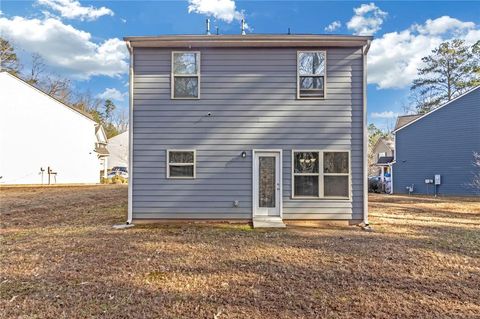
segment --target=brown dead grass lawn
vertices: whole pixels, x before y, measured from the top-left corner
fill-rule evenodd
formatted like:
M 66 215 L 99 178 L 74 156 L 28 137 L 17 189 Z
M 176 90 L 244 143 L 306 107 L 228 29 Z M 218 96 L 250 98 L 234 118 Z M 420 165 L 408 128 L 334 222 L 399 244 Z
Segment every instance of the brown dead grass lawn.
M 252 230 L 248 227 L 236 225 L 144 225 L 125 230 L 115 230 L 110 227 L 125 220 L 127 201 L 126 186 L 110 186 L 38 188 L 0 188 L 1 227 L 1 247 L 0 316 L 4 318 L 128 318 L 420 318 L 478 318 L 480 313 L 480 200 L 460 198 L 432 198 L 372 195 L 370 199 L 370 216 L 375 232 L 367 233 L 356 227 L 323 229 L 297 227 L 284 230 Z

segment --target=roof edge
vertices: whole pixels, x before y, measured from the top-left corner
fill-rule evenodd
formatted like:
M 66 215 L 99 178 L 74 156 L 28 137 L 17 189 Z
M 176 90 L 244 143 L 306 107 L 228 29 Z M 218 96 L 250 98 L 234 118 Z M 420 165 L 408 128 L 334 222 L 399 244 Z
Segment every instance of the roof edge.
M 342 46 L 346 47 L 351 46 L 363 46 L 368 45 L 373 38 L 372 36 L 334 35 L 288 35 L 276 34 L 266 35 L 257 34 L 253 35 L 170 35 L 148 36 L 129 36 L 122 38 L 133 47 L 182 47 L 186 46 L 207 47 L 264 47 L 287 46 Z
M 67 104 L 50 95 L 19 77 L 5 70 L 1 70 L 0 73 L 4 73 L 8 75 L 17 80 L 25 85 L 30 87 L 60 104 L 76 112 L 86 118 L 95 123 L 97 123 L 90 114 Z
M 477 86 L 467 91 L 453 99 L 430 111 L 422 115 L 408 123 L 404 125 L 393 131 L 393 133 L 395 133 L 406 127 L 410 126 L 410 125 L 439 110 L 455 101 L 472 92 L 480 88 L 480 85 Z

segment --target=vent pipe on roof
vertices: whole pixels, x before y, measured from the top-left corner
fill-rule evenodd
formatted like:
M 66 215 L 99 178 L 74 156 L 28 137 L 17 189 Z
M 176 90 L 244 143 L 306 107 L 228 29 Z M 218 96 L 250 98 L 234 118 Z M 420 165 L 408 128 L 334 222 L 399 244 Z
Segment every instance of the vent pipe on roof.
M 211 35 L 210 30 L 210 19 L 207 18 L 206 21 L 206 35 Z
M 245 21 L 245 19 L 242 19 L 241 22 L 241 35 L 246 35 L 245 26 L 246 26 Z

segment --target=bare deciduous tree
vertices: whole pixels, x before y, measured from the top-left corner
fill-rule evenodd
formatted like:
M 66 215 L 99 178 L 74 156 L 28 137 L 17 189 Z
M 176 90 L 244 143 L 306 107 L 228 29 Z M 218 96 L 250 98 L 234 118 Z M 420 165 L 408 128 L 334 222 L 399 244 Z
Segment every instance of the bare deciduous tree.
M 114 118 L 113 120 L 115 125 L 120 133 L 122 133 L 128 130 L 128 112 L 125 110 L 123 110 L 116 113 Z
M 60 77 L 54 75 L 52 76 L 48 76 L 44 79 L 40 85 L 41 88 L 48 94 L 66 103 L 71 103 L 72 91 L 71 87 L 71 83 L 69 79 Z
M 43 59 L 40 54 L 36 53 L 33 53 L 31 57 L 31 64 L 30 71 L 26 76 L 25 80 L 29 83 L 35 86 L 38 86 L 41 80 L 41 78 L 45 73 L 46 69 L 46 65 Z

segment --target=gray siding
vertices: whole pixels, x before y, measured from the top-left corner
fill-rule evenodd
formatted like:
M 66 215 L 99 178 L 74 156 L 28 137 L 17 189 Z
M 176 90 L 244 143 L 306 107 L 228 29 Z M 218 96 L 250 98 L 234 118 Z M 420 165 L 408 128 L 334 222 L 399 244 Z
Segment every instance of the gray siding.
M 195 218 L 250 219 L 252 215 L 252 149 L 283 149 L 283 209 L 285 219 L 363 219 L 362 147 L 363 117 L 363 60 L 361 48 L 327 48 L 327 96 L 325 100 L 296 100 L 296 48 L 258 48 L 230 49 L 217 48 L 201 49 L 201 100 L 170 100 L 171 50 L 164 49 L 136 48 L 134 52 L 133 173 L 133 218 Z M 351 150 L 352 176 L 352 201 L 338 200 L 291 200 L 291 149 L 334 150 Z M 166 179 L 166 149 L 197 149 L 197 178 L 193 180 L 180 180 Z M 237 199 L 241 206 L 236 208 L 231 204 Z M 247 154 L 246 159 L 240 156 L 244 150 Z
M 444 107 L 400 130 L 396 134 L 396 163 L 393 168 L 394 193 L 406 193 L 406 187 L 414 183 L 414 193 L 433 194 L 433 186 L 425 184 L 425 178 L 433 179 L 435 174 L 441 174 L 441 184 L 438 188 L 438 193 L 446 195 L 480 195 L 480 191 L 470 186 L 475 172 L 479 173 L 479 169 L 473 166 L 473 152 L 480 152 L 480 87 L 473 91 L 452 102 Z

